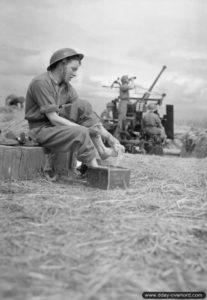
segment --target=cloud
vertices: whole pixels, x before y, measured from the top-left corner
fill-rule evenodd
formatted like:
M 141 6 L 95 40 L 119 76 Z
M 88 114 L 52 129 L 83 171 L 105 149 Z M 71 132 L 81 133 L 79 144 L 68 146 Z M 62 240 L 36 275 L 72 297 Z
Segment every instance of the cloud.
M 207 112 L 207 107 L 206 103 L 207 95 L 207 89 L 206 84 L 203 79 L 199 78 L 195 80 L 191 78 L 178 78 L 178 77 L 173 80 L 163 82 L 162 86 L 163 85 L 167 92 L 166 98 L 164 102 L 169 104 L 173 104 L 174 106 L 176 120 L 201 120 L 206 118 Z
M 0 50 L 0 101 L 9 93 L 24 94 L 31 79 L 36 75 L 45 71 L 50 57 L 55 50 L 65 47 L 71 47 L 84 53 L 85 57 L 77 78 L 74 82 L 81 95 L 90 99 L 98 110 L 117 93 L 102 88 L 102 85 L 110 85 L 114 79 L 123 75 L 137 76 L 137 81 L 141 86 L 149 87 L 161 69 L 162 65 L 167 65 L 167 69 L 158 82 L 155 88 L 159 91 L 167 93 L 166 101 L 176 103 L 177 115 L 185 117 L 186 113 L 185 103 L 189 103 L 187 109 L 191 115 L 201 107 L 202 111 L 206 111 L 206 80 L 207 68 L 206 59 L 207 37 L 205 30 L 207 21 L 206 17 L 207 5 L 206 0 L 129 0 L 92 0 L 88 1 L 82 0 L 29 0 L 16 1 L 12 0 L 0 0 L 0 33 L 1 37 Z
M 206 52 L 191 51 L 177 50 L 173 50 L 170 54 L 172 57 L 181 58 L 185 60 L 205 60 L 203 61 L 207 60 L 207 56 Z
M 117 96 L 117 91 L 105 88 L 102 87 L 102 82 L 90 76 L 85 75 L 83 76 L 77 77 L 72 83 L 78 92 L 79 97 L 86 100 L 90 102 L 94 108 L 95 111 L 99 114 L 104 110 L 107 102 L 113 99 Z

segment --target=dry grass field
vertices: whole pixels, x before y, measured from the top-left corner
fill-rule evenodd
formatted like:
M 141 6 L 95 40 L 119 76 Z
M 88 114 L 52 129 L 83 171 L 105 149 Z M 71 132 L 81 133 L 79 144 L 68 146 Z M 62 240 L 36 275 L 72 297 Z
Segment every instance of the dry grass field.
M 142 299 L 142 291 L 207 291 L 207 227 L 206 223 L 207 213 L 207 159 L 146 156 L 126 154 L 120 165 L 131 168 L 131 184 L 128 190 L 112 190 L 108 191 L 91 188 L 83 184 L 75 184 L 63 182 L 49 183 L 40 178 L 34 181 L 13 181 L 0 183 L 0 224 L 0 271 L 0 299 L 30 300 L 107 299 Z
M 83 183 L 63 182 L 50 183 L 41 178 L 31 181 L 0 181 L 0 299 L 17 300 L 103 300 L 119 299 L 128 300 L 142 299 L 142 291 L 207 291 L 207 159 L 153 156 L 125 154 L 120 162 L 120 166 L 130 168 L 131 172 L 130 188 L 123 190 L 103 190 L 92 188 Z M 18 129 L 18 122 L 21 122 L 21 113 L 17 112 L 17 117 L 13 123 L 13 112 L 9 110 L 6 114 L 2 111 L 0 123 L 5 130 Z

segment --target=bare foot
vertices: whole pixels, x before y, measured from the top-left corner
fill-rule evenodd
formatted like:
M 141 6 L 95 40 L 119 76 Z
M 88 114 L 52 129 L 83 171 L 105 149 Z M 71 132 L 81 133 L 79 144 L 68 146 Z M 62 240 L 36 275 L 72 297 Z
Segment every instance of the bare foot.
M 125 151 L 125 147 L 122 145 L 118 143 L 116 144 L 115 144 L 113 148 L 114 148 L 114 150 L 118 153 L 117 156 L 119 155 L 123 155 L 123 154 Z
M 99 166 L 97 162 L 96 158 L 92 159 L 90 162 L 86 163 L 87 166 L 90 167 L 98 167 Z

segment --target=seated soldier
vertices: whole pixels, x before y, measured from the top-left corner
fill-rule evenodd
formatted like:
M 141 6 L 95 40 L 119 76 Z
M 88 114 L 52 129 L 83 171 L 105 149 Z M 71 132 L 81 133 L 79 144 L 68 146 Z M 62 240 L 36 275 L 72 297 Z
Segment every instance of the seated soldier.
M 96 148 L 101 158 L 105 159 L 110 156 L 116 156 L 121 148 L 119 142 L 108 133 L 103 127 L 98 116 L 93 112 L 90 104 L 86 101 L 80 100 L 75 90 L 69 82 L 75 76 L 83 58 L 83 54 L 78 53 L 74 50 L 69 48 L 65 48 L 57 51 L 51 57 L 47 72 L 34 78 L 30 84 L 27 92 L 25 110 L 25 117 L 28 121 L 30 130 L 30 134 L 40 145 L 44 147 L 49 155 L 56 152 L 64 152 L 73 151 L 76 155 L 78 160 L 89 166 L 95 167 L 98 166 L 96 156 Z M 102 141 L 102 137 L 106 138 L 111 148 L 105 147 Z M 47 159 L 45 171 L 51 166 L 51 159 Z
M 147 111 L 142 117 L 141 125 L 144 133 L 150 136 L 159 135 L 162 141 L 164 141 L 166 137 L 164 128 L 159 117 L 155 112 L 157 110 L 157 106 L 154 104 L 149 104 L 147 107 Z

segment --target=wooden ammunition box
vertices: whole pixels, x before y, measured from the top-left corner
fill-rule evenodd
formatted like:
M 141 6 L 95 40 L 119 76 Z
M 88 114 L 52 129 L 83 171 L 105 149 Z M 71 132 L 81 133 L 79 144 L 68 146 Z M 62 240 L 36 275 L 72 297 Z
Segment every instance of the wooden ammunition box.
M 106 167 L 88 168 L 86 175 L 88 184 L 90 186 L 102 189 L 107 189 L 105 190 L 119 188 L 125 189 L 129 187 L 130 177 L 130 173 L 131 173 L 130 169 L 119 167 L 112 166 L 108 166 Z
M 10 146 L 0 145 L 0 180 L 15 179 L 32 179 L 40 176 L 42 169 L 44 165 L 44 153 L 42 147 L 30 147 L 14 146 Z
M 28 179 L 32 179 L 36 178 L 41 177 L 45 162 L 45 156 L 44 151 L 42 147 L 36 147 L 12 146 L 0 145 L 0 180 L 15 179 L 21 179 L 19 180 Z M 67 174 L 69 168 L 71 164 L 72 157 L 70 152 L 66 153 L 60 153 L 55 156 L 54 161 L 54 165 L 55 171 L 59 174 Z

